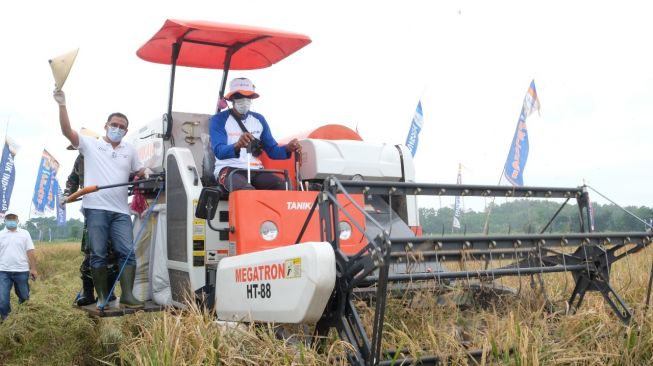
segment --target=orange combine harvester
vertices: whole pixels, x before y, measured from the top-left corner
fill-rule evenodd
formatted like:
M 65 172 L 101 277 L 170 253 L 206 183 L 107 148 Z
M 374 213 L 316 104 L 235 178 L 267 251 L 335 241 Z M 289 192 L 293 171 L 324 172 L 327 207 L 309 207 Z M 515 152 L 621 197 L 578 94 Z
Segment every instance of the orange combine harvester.
M 652 232 L 593 233 L 590 202 L 586 187 L 519 187 L 416 183 L 412 157 L 406 146 L 364 141 L 355 131 L 341 125 L 327 125 L 297 136 L 302 147 L 302 157 L 280 162 L 263 157 L 265 169 L 285 176 L 287 191 L 241 190 L 228 194 L 217 185 L 213 176 L 215 157 L 210 146 L 208 131 L 209 114 L 173 111 L 176 70 L 178 66 L 223 70 L 218 97 L 223 98 L 229 70 L 252 70 L 272 66 L 312 42 L 306 35 L 262 28 L 200 21 L 167 20 L 159 31 L 136 52 L 143 60 L 171 66 L 168 108 L 162 117 L 140 128 L 133 140 L 142 161 L 159 176 L 157 180 L 135 184 L 149 198 L 150 208 L 143 218 L 138 218 L 135 225 L 137 272 L 134 295 L 147 302 L 146 310 L 157 310 L 167 306 L 184 307 L 193 300 L 213 310 L 220 321 L 303 323 L 314 325 L 315 340 L 323 339 L 333 327 L 342 339 L 351 344 L 348 361 L 356 365 L 412 364 L 418 360 L 407 351 L 392 354 L 392 360 L 383 360 L 381 346 L 388 285 L 427 283 L 450 286 L 461 280 L 491 285 L 495 279 L 506 276 L 542 275 L 558 272 L 572 272 L 576 285 L 568 301 L 572 311 L 580 306 L 587 292 L 598 292 L 624 323 L 631 320 L 631 310 L 609 284 L 610 265 L 614 262 L 639 251 L 651 243 Z M 561 199 L 563 206 L 573 198 L 580 209 L 577 233 L 545 234 L 550 221 L 540 234 L 424 236 L 420 227 L 417 195 L 536 198 Z M 353 300 L 359 293 L 373 294 L 374 310 L 371 335 L 363 326 Z M 92 305 L 83 309 L 96 316 L 122 316 L 132 310 L 110 308 L 100 311 Z M 436 364 L 442 360 L 420 355 L 420 364 Z M 444 262 L 455 262 L 459 270 L 448 270 Z M 464 267 L 475 261 L 484 265 Z

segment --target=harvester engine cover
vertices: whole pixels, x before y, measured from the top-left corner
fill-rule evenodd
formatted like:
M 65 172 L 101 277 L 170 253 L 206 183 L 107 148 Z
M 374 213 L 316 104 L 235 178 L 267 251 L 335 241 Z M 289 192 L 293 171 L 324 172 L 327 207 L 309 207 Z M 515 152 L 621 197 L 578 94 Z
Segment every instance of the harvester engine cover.
M 342 179 L 350 179 L 356 176 L 366 180 L 398 181 L 402 178 L 401 159 L 395 146 L 388 144 L 373 143 L 361 141 L 307 139 L 302 141 L 302 164 L 300 168 L 302 179 L 323 179 L 332 176 Z
M 216 306 L 218 319 L 228 321 L 250 321 L 292 323 L 315 322 L 321 317 L 334 288 L 336 275 L 335 255 L 331 244 L 324 242 L 310 242 L 225 258 L 219 262 L 216 278 Z

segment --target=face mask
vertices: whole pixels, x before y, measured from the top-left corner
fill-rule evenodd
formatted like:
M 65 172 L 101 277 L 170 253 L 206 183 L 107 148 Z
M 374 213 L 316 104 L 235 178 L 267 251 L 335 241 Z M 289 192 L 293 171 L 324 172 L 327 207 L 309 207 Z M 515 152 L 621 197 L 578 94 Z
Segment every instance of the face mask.
M 247 98 L 243 98 L 241 99 L 237 99 L 233 101 L 234 108 L 240 115 L 244 115 L 245 114 L 249 111 L 252 101 L 251 99 Z
M 112 142 L 116 143 L 120 142 L 126 133 L 126 131 L 122 129 L 115 127 L 109 127 L 107 132 L 107 136 Z
M 6 228 L 10 229 L 14 229 L 17 228 L 17 221 L 11 220 L 9 221 L 5 221 Z

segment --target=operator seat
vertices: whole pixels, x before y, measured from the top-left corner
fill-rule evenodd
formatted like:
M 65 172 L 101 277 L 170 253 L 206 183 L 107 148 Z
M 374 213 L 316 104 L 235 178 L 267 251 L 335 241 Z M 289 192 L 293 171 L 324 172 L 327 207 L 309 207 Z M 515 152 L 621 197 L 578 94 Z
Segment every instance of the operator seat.
M 203 172 L 201 177 L 201 181 L 204 188 L 210 188 L 218 192 L 220 200 L 228 200 L 229 192 L 221 185 L 217 181 L 213 173 L 216 158 L 212 151 L 210 154 L 206 154 L 203 160 Z
M 204 188 L 209 188 L 213 191 L 218 191 L 220 194 L 220 200 L 228 200 L 229 191 L 219 184 L 216 179 L 214 175 L 215 163 L 217 159 L 214 153 L 210 147 L 210 143 L 204 145 L 204 148 L 202 162 L 202 173 L 200 179 Z M 268 161 L 271 159 L 267 159 Z

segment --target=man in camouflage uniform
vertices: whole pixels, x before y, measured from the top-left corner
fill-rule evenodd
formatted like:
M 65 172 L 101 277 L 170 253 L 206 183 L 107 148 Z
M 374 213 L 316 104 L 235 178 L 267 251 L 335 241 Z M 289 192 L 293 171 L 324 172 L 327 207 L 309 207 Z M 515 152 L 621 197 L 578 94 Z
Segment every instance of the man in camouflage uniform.
M 94 295 L 94 283 L 91 275 L 90 262 L 90 246 L 87 245 L 88 235 L 85 221 L 84 226 L 81 246 L 81 250 L 84 254 L 84 258 L 80 267 L 80 276 L 82 280 L 82 290 L 76 300 L 77 306 L 83 306 L 92 304 L 96 302 Z M 73 168 L 67 179 L 65 188 L 61 202 L 64 202 L 67 197 L 81 188 L 83 188 L 84 182 L 84 156 L 80 153 L 75 160 Z M 108 283 L 109 289 L 113 284 L 117 276 L 118 272 L 117 258 L 114 256 L 111 245 L 108 245 L 108 262 L 107 266 L 108 276 Z M 109 301 L 115 300 L 113 293 Z M 68 149 L 74 149 L 71 145 Z

